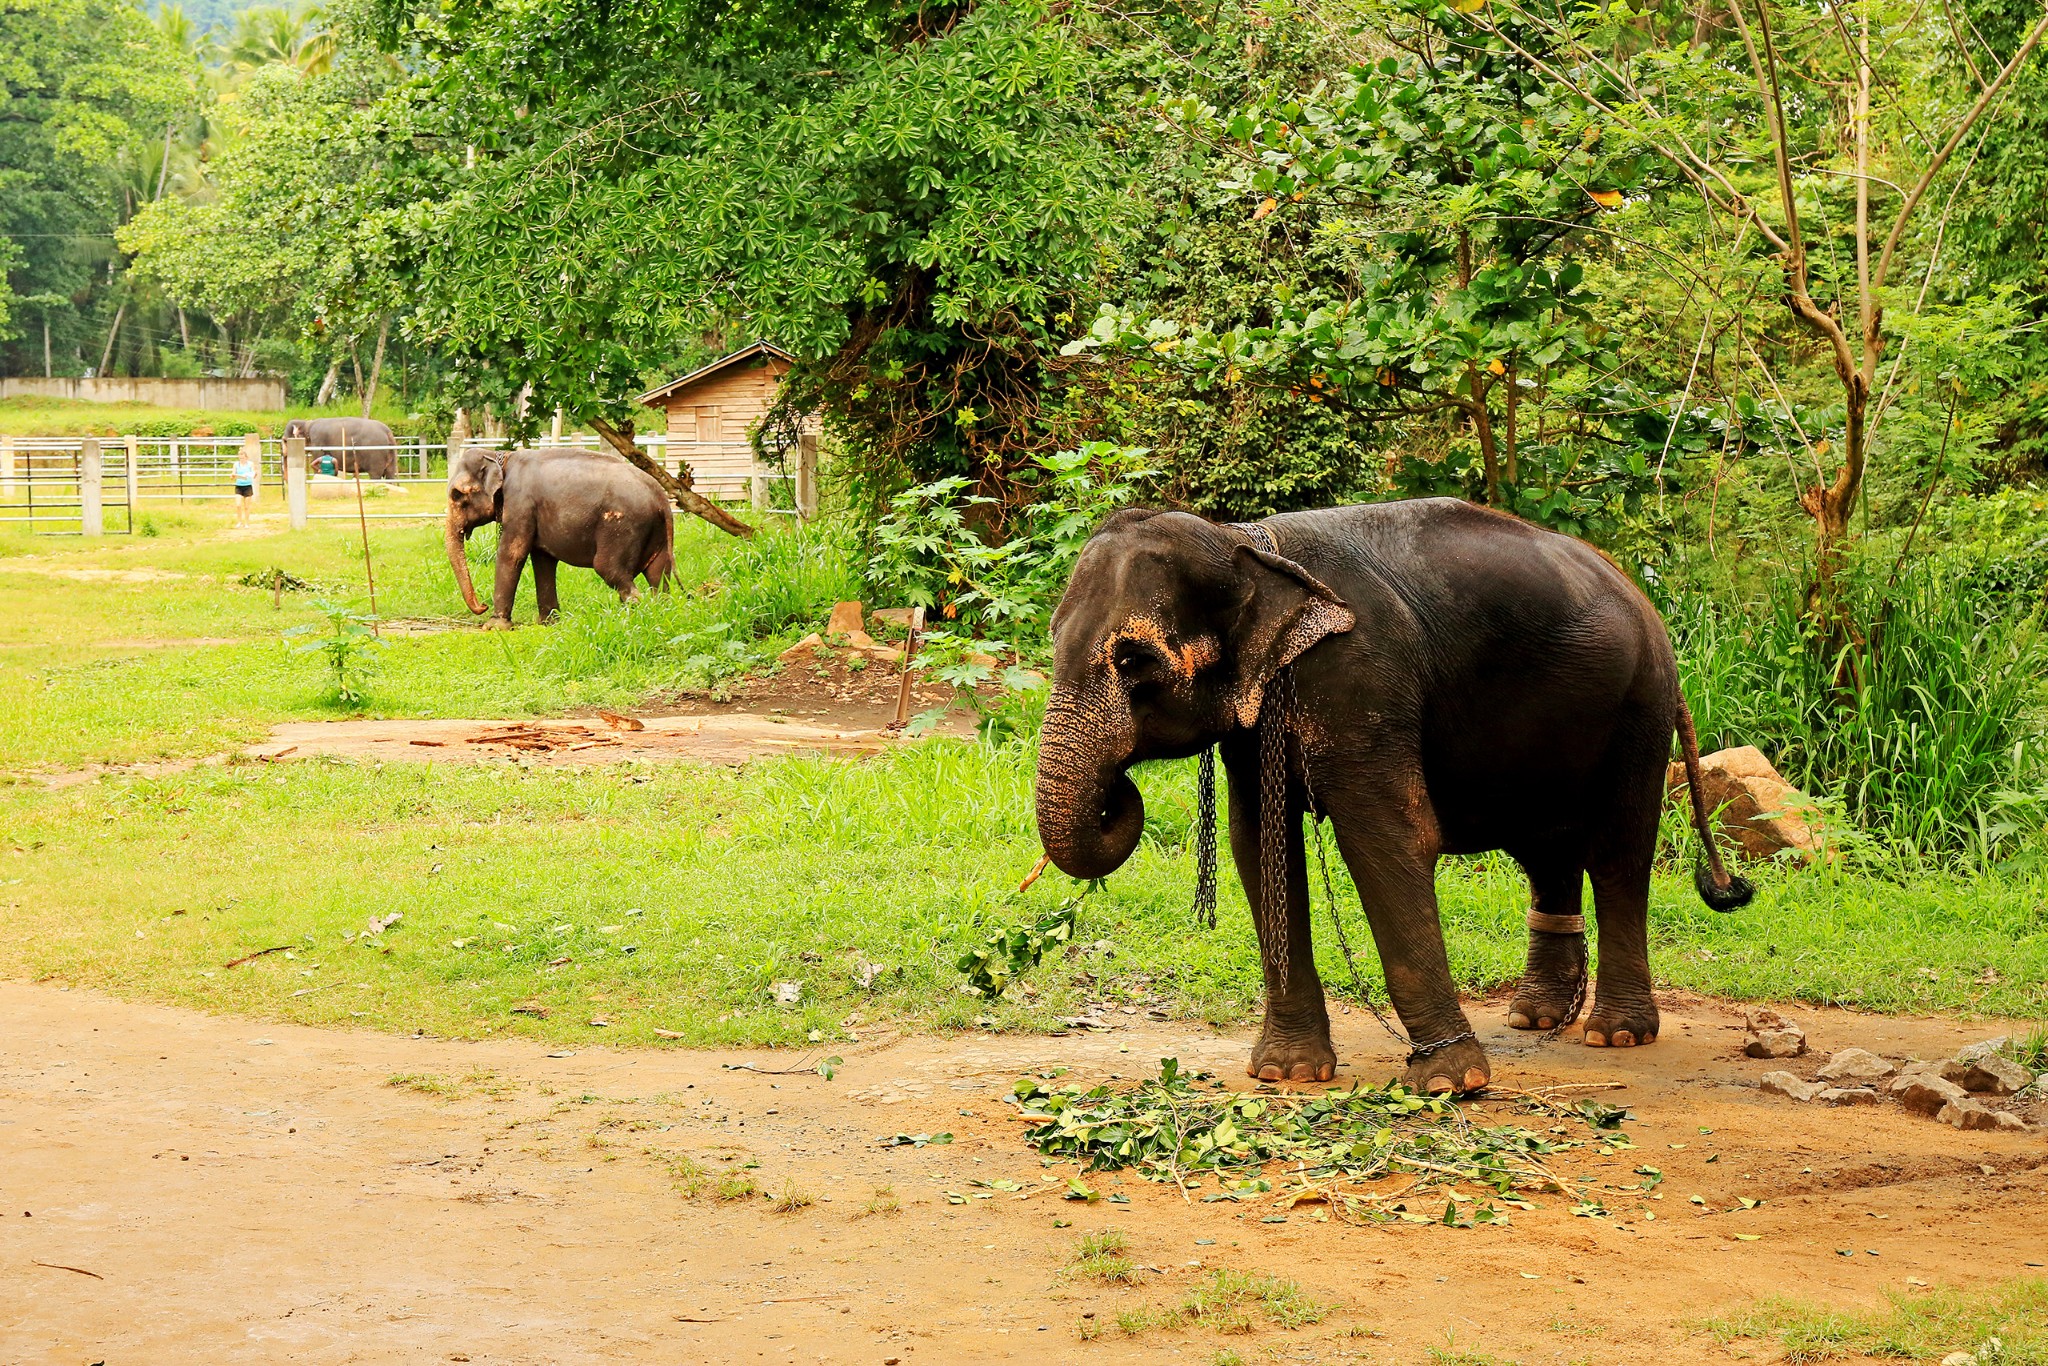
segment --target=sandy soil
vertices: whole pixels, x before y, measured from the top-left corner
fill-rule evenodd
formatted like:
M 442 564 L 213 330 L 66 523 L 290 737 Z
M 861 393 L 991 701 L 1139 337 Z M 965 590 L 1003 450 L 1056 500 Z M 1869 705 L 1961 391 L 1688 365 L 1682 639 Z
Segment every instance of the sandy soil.
M 790 1064 L 781 1056 L 455 1043 L 220 1019 L 45 985 L 0 984 L 0 1362 L 699 1362 L 1207 1361 L 1223 1345 L 1285 1361 L 1422 1363 L 1433 1346 L 1535 1363 L 1729 1362 L 1731 1354 L 1689 1324 L 1776 1292 L 1865 1305 L 1917 1281 L 1973 1283 L 2022 1273 L 2048 1259 L 2048 1140 L 2040 1134 L 1964 1134 L 1893 1109 L 1816 1110 L 1759 1093 L 1732 1016 L 1709 1002 L 1673 1003 L 1657 1046 L 1620 1053 L 1506 1035 L 1499 1001 L 1482 1008 L 1503 1086 L 1624 1080 L 1638 1154 L 1573 1157 L 1566 1165 L 1620 1183 L 1640 1161 L 1667 1172 L 1655 1221 L 1578 1219 L 1556 1198 L 1504 1228 L 1346 1227 L 1307 1213 L 1184 1202 L 1174 1190 L 1115 1176 L 1089 1178 L 1123 1204 L 1060 1201 L 1067 1167 L 1042 1168 L 1001 1099 L 1020 1070 L 1067 1064 L 1080 1076 L 1135 1075 L 1163 1054 L 1237 1075 L 1246 1041 L 1192 1025 L 1142 1022 L 1072 1037 L 916 1038 L 834 1046 L 847 1059 L 836 1080 L 727 1071 L 722 1063 Z M 1176 1301 L 1205 1265 L 1284 1273 L 1344 1307 L 1319 1326 L 1227 1340 L 1196 1329 L 1081 1341 L 1080 1325 L 1111 1325 L 1120 1310 Z M 767 1190 L 793 1182 L 819 1201 L 797 1213 L 681 1195 L 649 1152 L 690 1154 L 715 1171 L 751 1156 Z M 1984 1028 L 1806 1012 L 1815 1044 L 1934 1055 L 1985 1033 Z M 1062 1274 L 1077 1233 L 1104 1226 L 1128 1232 L 1143 1284 L 1110 1289 Z M 1394 1049 L 1361 1015 L 1341 1015 L 1339 1052 L 1364 1076 L 1388 1073 Z M 452 1099 L 387 1084 L 395 1073 L 472 1079 Z M 882 1148 L 885 1134 L 954 1132 L 946 1147 Z M 876 1185 L 899 1193 L 899 1214 L 862 1213 Z M 978 1198 L 977 1177 L 1021 1181 L 1026 1193 Z M 1686 1201 L 1696 1192 L 1718 1211 L 1747 1195 L 1759 1209 L 1708 1215 Z
M 274 728 L 268 740 L 243 751 L 253 759 L 278 759 L 322 756 L 387 761 L 476 761 L 514 757 L 549 763 L 592 764 L 637 760 L 735 764 L 772 754 L 806 753 L 860 755 L 876 753 L 898 741 L 896 735 L 880 730 L 844 729 L 775 716 L 729 713 L 646 717 L 640 730 L 620 729 L 598 717 L 542 720 L 406 719 L 284 723 Z

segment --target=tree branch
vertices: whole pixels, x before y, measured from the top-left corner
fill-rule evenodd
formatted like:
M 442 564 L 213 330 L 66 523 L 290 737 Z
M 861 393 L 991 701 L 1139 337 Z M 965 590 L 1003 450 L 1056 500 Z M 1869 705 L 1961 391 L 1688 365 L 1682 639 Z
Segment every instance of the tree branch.
M 678 506 L 730 534 L 747 539 L 755 534 L 755 528 L 735 518 L 714 503 L 686 487 L 657 462 L 653 461 L 628 434 L 601 418 L 588 418 L 592 428 L 621 456 L 653 477 Z

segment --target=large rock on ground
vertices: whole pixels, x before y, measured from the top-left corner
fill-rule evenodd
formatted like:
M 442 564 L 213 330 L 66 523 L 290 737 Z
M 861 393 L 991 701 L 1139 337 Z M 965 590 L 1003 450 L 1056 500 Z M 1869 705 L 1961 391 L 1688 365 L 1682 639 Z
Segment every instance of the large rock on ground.
M 864 631 L 863 603 L 856 601 L 844 601 L 836 604 L 831 612 L 825 632 L 826 636 L 841 636 Z
M 1970 1092 L 1985 1093 L 1997 1096 L 2009 1096 L 2025 1088 L 2033 1081 L 2032 1074 L 2011 1059 L 1994 1053 L 1988 1053 L 1971 1059 L 1959 1056 L 1942 1065 L 1941 1076 Z
M 1804 1081 L 1791 1072 L 1779 1070 L 1766 1073 L 1760 1078 L 1758 1084 L 1761 1090 L 1801 1102 L 1806 1102 L 1824 1094 L 1827 1089 L 1818 1083 Z
M 1817 1075 L 1820 1080 L 1853 1086 L 1867 1086 L 1892 1076 L 1896 1070 L 1891 1063 L 1869 1051 L 1858 1047 L 1851 1047 L 1837 1051 L 1820 1070 Z
M 1719 810 L 1719 831 L 1733 839 L 1744 858 L 1769 859 L 1788 847 L 1797 851 L 1802 859 L 1811 860 L 1819 851 L 1821 841 L 1812 823 L 1813 813 L 1810 799 L 1786 781 L 1755 746 L 1740 746 L 1701 756 L 1701 794 L 1710 813 Z M 1668 771 L 1668 788 L 1675 800 L 1688 800 L 1683 791 L 1687 776 L 1682 763 L 1674 763 Z
M 1802 1028 L 1771 1010 L 1761 1009 L 1746 1017 L 1749 1030 L 1744 1043 L 1744 1053 L 1751 1058 L 1785 1058 L 1805 1054 L 1807 1046 Z
M 1947 1106 L 1967 1101 L 1969 1096 L 1962 1088 L 1936 1074 L 1905 1074 L 1894 1086 L 1894 1093 L 1908 1110 L 1921 1115 L 1936 1116 Z

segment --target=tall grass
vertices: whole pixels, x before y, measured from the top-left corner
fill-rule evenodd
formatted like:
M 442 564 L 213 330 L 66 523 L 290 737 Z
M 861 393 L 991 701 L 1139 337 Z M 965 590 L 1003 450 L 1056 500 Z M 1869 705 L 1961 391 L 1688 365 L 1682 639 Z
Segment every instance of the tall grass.
M 1854 823 L 1906 857 L 1964 857 L 1980 863 L 2011 853 L 2037 830 L 2045 753 L 2039 711 L 2048 656 L 2039 607 L 1990 593 L 1926 560 L 1889 588 L 1876 576 L 1850 575 L 1842 585 L 1847 643 L 1825 644 L 1797 581 L 1780 580 L 1760 603 L 1734 605 L 1707 596 L 1680 600 L 1668 614 L 1679 656 L 1682 684 L 1705 748 L 1754 743 L 1796 785 L 1835 804 Z

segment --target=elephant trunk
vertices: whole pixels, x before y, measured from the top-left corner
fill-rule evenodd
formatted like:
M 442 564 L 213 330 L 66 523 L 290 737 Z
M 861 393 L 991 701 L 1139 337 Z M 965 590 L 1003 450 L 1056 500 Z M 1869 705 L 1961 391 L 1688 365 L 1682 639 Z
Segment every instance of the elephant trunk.
M 464 540 L 464 529 L 459 508 L 451 503 L 446 520 L 446 550 L 459 590 L 472 614 L 483 615 L 487 609 L 480 601 L 473 585 L 467 561 Z
M 1049 703 L 1042 731 L 1036 778 L 1036 819 L 1043 847 L 1055 865 L 1069 875 L 1082 878 L 1104 877 L 1122 865 L 1134 850 L 1143 831 L 1144 801 L 1125 771 L 1135 739 L 1128 703 L 1112 686 L 1104 682 L 1084 695 L 1064 686 L 1056 688 Z

